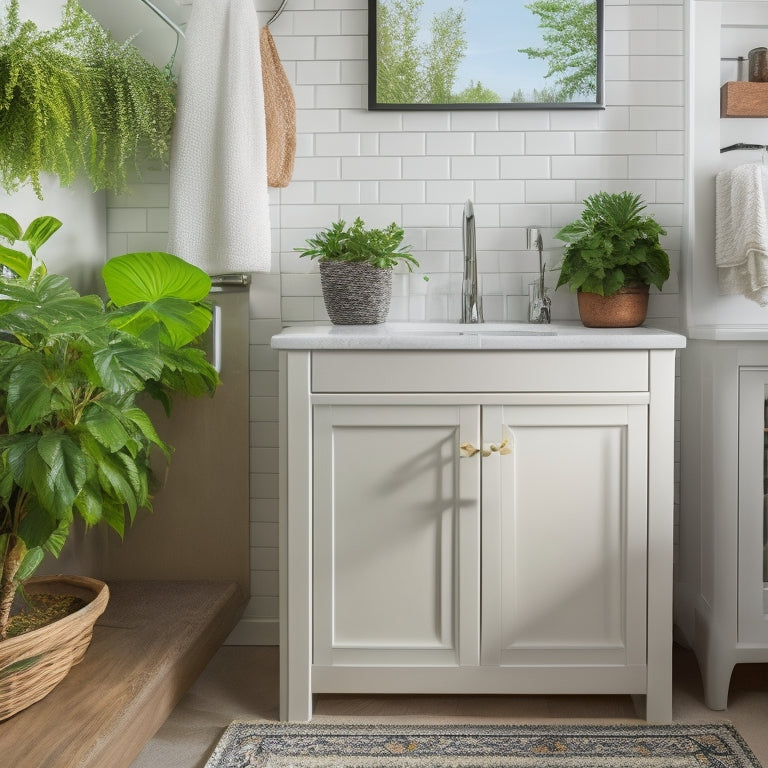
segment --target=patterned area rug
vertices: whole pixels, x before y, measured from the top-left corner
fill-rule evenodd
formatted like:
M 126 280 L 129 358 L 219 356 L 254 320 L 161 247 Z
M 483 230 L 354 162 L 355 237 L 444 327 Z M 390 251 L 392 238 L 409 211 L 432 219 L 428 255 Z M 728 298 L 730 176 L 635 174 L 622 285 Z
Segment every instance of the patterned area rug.
M 759 762 L 733 727 L 726 724 L 707 725 L 573 726 L 544 725 L 530 726 L 427 726 L 341 725 L 233 722 L 226 730 L 205 768 L 391 768 L 398 766 L 413 768 L 760 768 Z

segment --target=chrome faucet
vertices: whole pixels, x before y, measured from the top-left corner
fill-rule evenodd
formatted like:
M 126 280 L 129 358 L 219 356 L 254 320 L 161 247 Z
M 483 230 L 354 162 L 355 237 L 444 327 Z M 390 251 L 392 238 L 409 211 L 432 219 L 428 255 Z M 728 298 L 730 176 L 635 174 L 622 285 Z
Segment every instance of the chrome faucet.
M 467 200 L 464 207 L 462 227 L 463 237 L 464 270 L 462 286 L 462 308 L 461 323 L 483 323 L 482 306 L 482 300 L 479 291 L 477 273 L 476 242 L 474 208 L 471 200 Z

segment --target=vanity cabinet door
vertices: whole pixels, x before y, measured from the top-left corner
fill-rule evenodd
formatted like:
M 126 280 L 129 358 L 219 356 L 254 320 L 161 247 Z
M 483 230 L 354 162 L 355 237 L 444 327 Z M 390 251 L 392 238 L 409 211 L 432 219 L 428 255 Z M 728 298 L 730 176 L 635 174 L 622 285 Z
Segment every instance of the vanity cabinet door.
M 589 680 L 589 669 L 641 666 L 646 664 L 647 408 L 643 405 L 536 405 L 532 406 L 490 406 L 483 409 L 483 440 L 503 449 L 492 451 L 482 463 L 483 529 L 482 664 L 539 667 L 581 665 Z
M 460 448 L 465 442 L 479 446 L 479 410 L 478 406 L 388 405 L 316 405 L 313 409 L 314 433 L 313 665 L 328 667 L 339 665 L 476 665 L 479 660 L 479 455 Z
M 739 372 L 739 453 L 738 476 L 739 480 L 738 515 L 738 642 L 746 644 L 766 645 L 768 639 L 768 369 L 763 367 L 751 367 L 741 366 Z

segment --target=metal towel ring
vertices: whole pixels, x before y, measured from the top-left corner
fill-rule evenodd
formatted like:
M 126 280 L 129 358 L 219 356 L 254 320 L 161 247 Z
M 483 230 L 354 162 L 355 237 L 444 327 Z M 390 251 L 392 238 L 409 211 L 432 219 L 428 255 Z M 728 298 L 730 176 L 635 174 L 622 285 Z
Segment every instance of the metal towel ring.
M 150 0 L 140 0 L 147 6 L 177 34 L 177 48 L 180 39 L 185 37 L 183 30 L 176 24 Z M 288 0 L 282 0 L 280 5 L 272 16 L 267 22 L 267 26 L 269 26 L 280 17 L 286 7 Z
M 177 34 L 177 47 L 178 43 L 179 37 L 184 38 L 185 36 L 181 28 L 176 24 L 150 0 L 140 0 L 149 8 Z
M 268 20 L 266 25 L 269 26 L 280 17 L 284 10 L 287 4 L 288 0 L 282 0 L 281 4 L 270 19 Z

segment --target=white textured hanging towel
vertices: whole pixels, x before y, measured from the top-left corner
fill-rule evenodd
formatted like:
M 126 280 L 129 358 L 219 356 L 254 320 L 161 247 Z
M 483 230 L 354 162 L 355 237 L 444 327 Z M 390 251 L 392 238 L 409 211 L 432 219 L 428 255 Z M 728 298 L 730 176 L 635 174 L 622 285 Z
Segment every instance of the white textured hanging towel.
M 253 0 L 195 0 L 186 32 L 184 59 L 179 79 L 178 103 L 171 152 L 169 228 L 169 251 L 211 273 L 239 271 L 269 271 L 271 263 L 271 238 L 267 182 L 265 114 L 259 40 L 260 28 Z
M 740 294 L 764 306 L 768 306 L 768 212 L 766 208 L 766 183 L 768 179 L 767 169 L 761 164 L 749 163 L 718 173 L 716 179 L 716 228 L 715 261 L 718 268 L 719 289 L 721 294 Z

